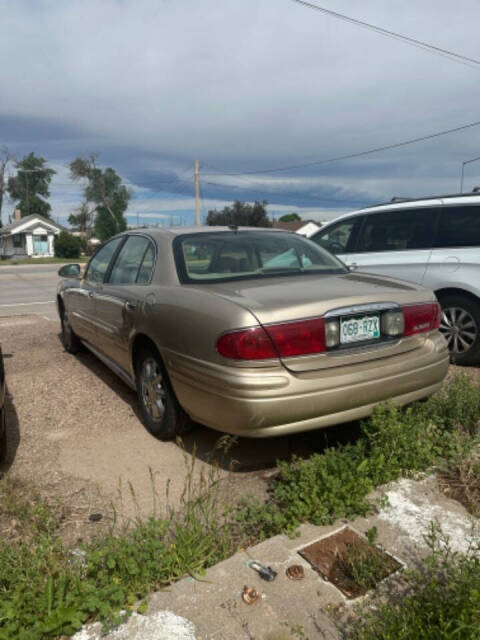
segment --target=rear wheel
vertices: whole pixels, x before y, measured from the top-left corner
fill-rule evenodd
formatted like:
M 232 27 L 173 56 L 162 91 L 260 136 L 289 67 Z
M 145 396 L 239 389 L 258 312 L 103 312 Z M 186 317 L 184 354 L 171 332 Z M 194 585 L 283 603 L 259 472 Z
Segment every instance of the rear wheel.
M 141 349 L 136 359 L 136 383 L 138 399 L 143 421 L 150 433 L 162 440 L 168 440 L 185 432 L 188 426 L 189 418 L 178 402 L 168 377 L 166 370 L 154 346 Z
M 82 344 L 80 340 L 71 327 L 66 311 L 62 308 L 61 315 L 61 322 L 62 338 L 62 342 L 66 351 L 70 353 L 74 354 L 81 350 Z
M 461 365 L 471 365 L 480 362 L 480 304 L 465 296 L 452 294 L 439 297 L 442 311 L 440 330 L 446 339 L 453 363 Z

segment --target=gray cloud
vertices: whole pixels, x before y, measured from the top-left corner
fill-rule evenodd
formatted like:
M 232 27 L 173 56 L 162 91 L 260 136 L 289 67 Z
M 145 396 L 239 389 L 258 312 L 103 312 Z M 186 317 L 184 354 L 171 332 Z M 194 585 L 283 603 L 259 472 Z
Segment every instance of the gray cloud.
M 276 205 L 328 208 L 355 207 L 399 194 L 413 195 L 457 190 L 461 161 L 480 154 L 480 128 L 364 159 L 256 178 L 218 177 L 207 163 L 227 170 L 247 170 L 306 162 L 353 152 L 453 127 L 479 118 L 479 71 L 315 13 L 286 0 L 183 0 L 74 0 L 0 1 L 0 58 L 6 62 L 0 71 L 0 142 L 22 153 L 32 150 L 62 166 L 78 154 L 101 151 L 100 161 L 115 167 L 125 179 L 137 184 L 145 201 L 162 199 L 175 201 L 174 192 L 192 197 L 190 165 L 195 157 L 204 163 L 202 193 L 217 200 L 266 198 Z M 480 57 L 477 31 L 478 1 L 464 0 L 461 8 L 443 0 L 423 0 L 407 7 L 404 2 L 337 0 L 328 7 L 474 57 Z M 64 212 L 70 194 L 63 175 L 51 191 Z M 466 186 L 471 189 L 480 173 L 480 163 L 469 167 Z M 220 188 L 206 182 L 221 182 Z

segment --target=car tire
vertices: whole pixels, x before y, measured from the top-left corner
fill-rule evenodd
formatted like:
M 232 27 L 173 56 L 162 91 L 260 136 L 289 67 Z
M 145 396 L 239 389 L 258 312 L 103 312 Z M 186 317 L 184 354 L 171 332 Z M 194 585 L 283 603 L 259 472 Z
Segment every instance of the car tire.
M 68 353 L 75 354 L 79 352 L 82 348 L 82 344 L 78 336 L 76 335 L 71 326 L 68 317 L 68 315 L 65 310 L 62 310 L 61 316 L 61 320 L 62 342 L 65 349 Z
M 4 407 L 3 410 L 0 410 L 0 464 L 5 463 L 7 456 L 7 442 L 6 419 L 6 412 Z
M 480 360 L 480 304 L 469 297 L 458 294 L 447 294 L 438 298 L 442 309 L 442 314 L 440 330 L 447 340 L 452 362 L 462 366 L 477 364 Z
M 154 346 L 147 348 L 143 348 L 136 357 L 135 366 L 137 395 L 143 422 L 149 432 L 156 437 L 164 441 L 173 439 L 175 436 L 183 434 L 188 428 L 190 419 L 178 402 L 161 358 Z

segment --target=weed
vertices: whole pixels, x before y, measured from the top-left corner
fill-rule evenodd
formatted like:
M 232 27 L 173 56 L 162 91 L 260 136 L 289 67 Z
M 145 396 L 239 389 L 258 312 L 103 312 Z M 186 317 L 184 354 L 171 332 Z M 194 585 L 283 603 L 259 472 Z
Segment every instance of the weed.
M 198 576 L 208 567 L 229 556 L 239 547 L 282 532 L 293 534 L 300 523 L 328 524 L 337 519 L 365 515 L 376 508 L 367 497 L 375 487 L 399 477 L 438 466 L 461 475 L 472 502 L 478 499 L 479 459 L 475 451 L 480 413 L 480 387 L 461 375 L 439 395 L 405 410 L 389 405 L 378 408 L 370 421 L 363 424 L 361 437 L 354 443 L 328 449 L 305 460 L 297 458 L 279 464 L 279 472 L 271 487 L 270 499 L 265 505 L 248 498 L 238 507 L 225 508 L 219 497 L 219 478 L 215 466 L 194 479 L 195 455 L 191 457 L 180 511 L 169 507 L 162 517 L 155 516 L 145 521 L 139 519 L 122 527 L 116 522 L 109 532 L 80 550 L 85 562 L 72 562 L 72 556 L 62 545 L 57 530 L 61 515 L 59 505 L 50 505 L 39 499 L 33 490 L 7 476 L 0 481 L 0 524 L 18 521 L 13 535 L 0 538 L 0 640 L 37 640 L 71 634 L 87 620 L 99 619 L 110 625 L 119 621 L 118 610 L 131 611 L 135 603 L 151 591 L 168 585 L 186 575 Z M 441 616 L 441 608 L 446 606 L 445 619 L 451 627 L 467 630 L 456 634 L 464 640 L 476 637 L 470 630 L 478 623 L 480 562 L 472 556 L 460 558 L 434 552 L 437 547 L 432 547 L 429 571 L 420 590 L 414 591 L 407 602 L 415 635 L 401 635 L 395 631 L 400 615 L 393 604 L 386 610 L 385 635 L 358 628 L 355 640 L 385 638 L 439 640 L 449 637 L 445 624 L 436 635 L 429 634 L 426 618 L 421 618 L 422 601 L 433 620 Z M 350 563 L 360 580 L 369 580 L 376 569 L 357 557 Z M 153 509 L 156 513 L 158 494 L 155 489 Z M 373 530 L 368 537 L 373 544 L 375 536 Z M 227 444 L 223 439 L 220 446 L 222 451 Z M 459 622 L 453 622 L 457 610 Z M 135 501 L 134 487 L 129 488 Z
M 361 542 L 348 543 L 345 555 L 341 562 L 342 569 L 346 576 L 362 587 L 366 590 L 374 588 L 378 583 L 389 575 L 398 568 L 398 564 L 394 559 L 387 555 L 381 554 L 374 545 Z
M 372 512 L 376 507 L 367 497 L 374 488 L 398 478 L 427 470 L 435 465 L 451 465 L 453 461 L 464 460 L 466 455 L 473 450 L 478 440 L 476 434 L 480 416 L 480 388 L 466 375 L 458 375 L 441 393 L 424 402 L 402 410 L 392 403 L 377 407 L 371 419 L 362 423 L 362 436 L 354 443 L 327 449 L 306 459 L 294 458 L 290 461 L 279 463 L 279 472 L 271 488 L 271 500 L 262 506 L 252 499 L 246 499 L 235 515 L 238 523 L 252 539 L 261 539 L 286 531 L 292 534 L 303 521 L 319 525 L 329 524 L 339 518 L 346 519 Z M 471 478 L 478 482 L 478 467 L 473 464 Z
M 420 640 L 448 640 L 459 637 L 463 640 L 478 640 L 480 627 L 480 545 L 471 549 L 466 555 L 452 552 L 448 540 L 441 532 L 438 525 L 433 524 L 426 539 L 431 550 L 422 568 L 406 574 L 407 586 L 406 594 L 394 601 L 379 604 L 373 608 L 362 607 L 357 613 L 357 621 L 345 636 L 351 640 Z

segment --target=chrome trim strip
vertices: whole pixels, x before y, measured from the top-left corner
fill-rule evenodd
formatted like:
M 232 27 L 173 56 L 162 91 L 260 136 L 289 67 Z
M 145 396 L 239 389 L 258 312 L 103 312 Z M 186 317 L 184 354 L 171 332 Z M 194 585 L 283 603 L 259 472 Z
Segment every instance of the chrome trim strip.
M 393 309 L 400 309 L 401 307 L 398 303 L 392 302 L 386 302 L 382 303 L 370 303 L 351 306 L 340 307 L 331 310 L 324 314 L 325 318 L 336 316 L 341 316 L 356 315 L 362 313 L 370 312 L 370 313 L 378 311 L 378 312 Z

